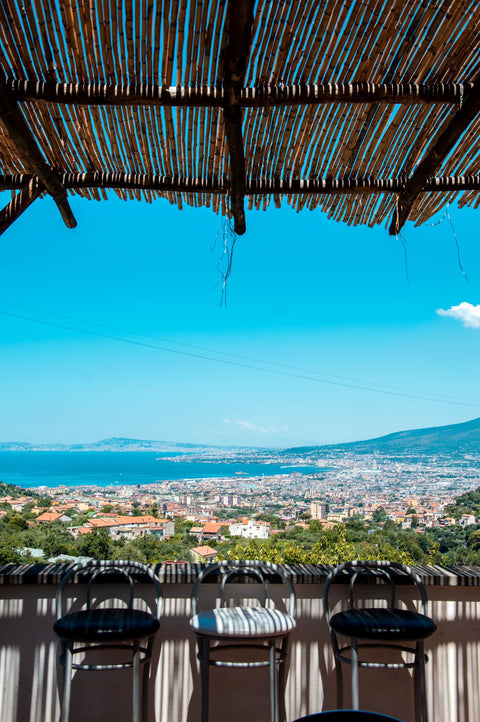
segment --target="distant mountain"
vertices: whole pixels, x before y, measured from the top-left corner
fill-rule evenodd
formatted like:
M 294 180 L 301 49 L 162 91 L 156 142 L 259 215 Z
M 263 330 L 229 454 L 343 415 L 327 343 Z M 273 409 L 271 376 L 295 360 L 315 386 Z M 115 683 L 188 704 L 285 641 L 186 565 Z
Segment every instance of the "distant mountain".
M 457 451 L 462 452 L 475 452 L 480 453 L 480 417 L 463 423 L 427 428 L 402 431 L 371 439 L 326 446 L 302 447 L 301 452 L 306 453 L 328 449 L 349 450 L 363 452 L 371 452 L 376 451 L 397 453 L 414 452 L 436 453 Z M 298 453 L 301 449 L 295 449 Z
M 117 437 L 112 437 L 92 443 L 74 444 L 69 446 L 67 450 L 76 451 L 148 451 L 170 452 L 193 451 L 210 448 L 206 445 L 202 445 L 189 443 L 180 443 L 151 440 L 146 440 Z
M 24 442 L 0 442 L 0 451 L 116 451 L 150 451 L 164 453 L 198 453 L 204 450 L 206 451 L 211 450 L 216 447 L 205 445 L 186 443 L 178 443 L 161 441 L 124 438 L 116 438 L 114 437 L 90 443 L 64 444 L 31 444 Z
M 341 451 L 401 453 L 415 452 L 422 453 L 460 452 L 465 453 L 480 453 L 480 417 L 463 423 L 443 426 L 402 431 L 371 439 L 332 445 L 306 446 L 280 450 L 251 447 L 220 446 L 113 437 L 90 443 L 64 444 L 32 444 L 24 442 L 0 442 L 0 451 L 125 451 L 146 451 L 173 454 L 186 454 L 202 456 L 224 456 L 230 454 L 236 457 L 257 457 L 260 453 L 281 458 L 292 453 L 313 456 L 321 452 L 336 450 Z

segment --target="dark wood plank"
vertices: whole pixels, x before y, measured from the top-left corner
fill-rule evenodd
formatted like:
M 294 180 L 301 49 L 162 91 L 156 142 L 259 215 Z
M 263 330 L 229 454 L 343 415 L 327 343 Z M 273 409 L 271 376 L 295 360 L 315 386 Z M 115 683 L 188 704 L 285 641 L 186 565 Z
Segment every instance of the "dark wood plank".
M 34 201 L 41 193 L 42 189 L 33 177 L 27 186 L 19 191 L 15 196 L 4 208 L 0 210 L 0 235 L 4 233 L 14 222 Z
M 252 28 L 254 17 L 254 0 L 229 0 L 228 9 L 228 41 L 225 60 L 225 75 L 224 80 L 225 98 L 224 115 L 226 136 L 228 144 L 230 167 L 230 207 L 234 220 L 234 231 L 240 235 L 245 233 L 246 227 L 244 206 L 245 184 L 245 164 L 242 125 L 241 91 L 245 76 L 250 49 Z
M 430 190 L 426 185 L 428 179 L 434 175 L 448 154 L 453 148 L 463 133 L 477 116 L 480 111 L 480 80 L 476 80 L 461 106 L 448 123 L 424 158 L 419 164 L 413 174 L 407 181 L 404 190 L 399 195 L 396 209 L 393 216 L 389 230 L 390 235 L 397 235 L 407 220 L 412 207 L 419 194 L 424 190 Z
M 0 122 L 12 142 L 15 146 L 18 154 L 26 168 L 36 176 L 55 202 L 67 227 L 74 228 L 77 224 L 67 200 L 67 195 L 57 176 L 46 162 L 25 120 L 18 107 L 16 99 L 0 84 Z

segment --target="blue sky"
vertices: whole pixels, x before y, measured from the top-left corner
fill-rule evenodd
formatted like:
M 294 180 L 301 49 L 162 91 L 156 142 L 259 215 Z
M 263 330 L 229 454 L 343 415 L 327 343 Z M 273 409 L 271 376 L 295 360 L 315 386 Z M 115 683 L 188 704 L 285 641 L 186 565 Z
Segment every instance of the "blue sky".
M 406 247 L 408 279 L 403 244 L 384 229 L 352 228 L 329 220 L 320 211 L 296 213 L 289 208 L 247 212 L 247 234 L 237 238 L 226 306 L 220 306 L 221 289 L 217 267 L 223 247 L 216 237 L 224 221 L 209 209 L 178 209 L 161 200 L 153 204 L 120 201 L 113 194 L 107 203 L 70 199 L 79 227 L 66 230 L 51 199 L 38 200 L 0 239 L 0 383 L 1 395 L 0 440 L 54 443 L 93 441 L 112 436 L 222 444 L 278 446 L 358 440 L 405 429 L 456 423 L 480 416 L 479 364 L 480 326 L 480 278 L 479 211 L 449 208 L 455 234 L 447 217 L 438 225 L 416 229 L 408 222 L 402 235 Z M 469 284 L 459 268 L 455 237 Z

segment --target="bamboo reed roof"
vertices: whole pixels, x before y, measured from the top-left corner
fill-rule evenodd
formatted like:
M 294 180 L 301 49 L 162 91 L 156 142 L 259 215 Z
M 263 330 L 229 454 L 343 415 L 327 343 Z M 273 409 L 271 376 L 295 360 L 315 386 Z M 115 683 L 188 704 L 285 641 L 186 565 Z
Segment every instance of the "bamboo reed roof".
M 295 209 L 320 209 L 336 220 L 352 224 L 389 224 L 390 233 L 397 233 L 408 218 L 420 224 L 453 200 L 476 208 L 480 202 L 480 2 L 473 0 L 124 0 L 0 0 L 0 190 L 11 191 L 0 214 L 1 233 L 41 194 L 50 193 L 69 228 L 77 224 L 68 201 L 69 193 L 100 201 L 111 188 L 121 199 L 168 199 L 173 205 L 209 206 L 218 213 L 233 215 L 236 233 L 245 232 L 245 209 L 279 205 L 284 197 Z

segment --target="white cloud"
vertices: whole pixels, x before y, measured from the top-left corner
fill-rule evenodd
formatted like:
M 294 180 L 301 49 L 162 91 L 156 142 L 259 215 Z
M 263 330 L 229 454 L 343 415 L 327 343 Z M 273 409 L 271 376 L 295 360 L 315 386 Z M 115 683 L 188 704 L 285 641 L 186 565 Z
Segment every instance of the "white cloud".
M 441 309 L 437 309 L 436 313 L 441 316 L 451 317 L 461 321 L 465 327 L 474 328 L 480 328 L 480 305 L 475 306 L 467 302 L 463 302 L 456 306 L 453 306 L 447 310 Z
M 244 431 L 250 431 L 263 434 L 276 434 L 288 431 L 288 426 L 285 426 L 279 429 L 277 429 L 271 426 L 267 427 L 263 426 L 259 426 L 249 421 L 238 419 L 237 424 L 239 430 Z

